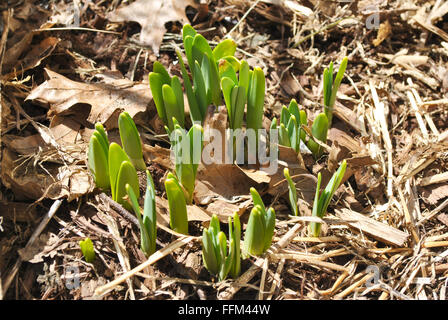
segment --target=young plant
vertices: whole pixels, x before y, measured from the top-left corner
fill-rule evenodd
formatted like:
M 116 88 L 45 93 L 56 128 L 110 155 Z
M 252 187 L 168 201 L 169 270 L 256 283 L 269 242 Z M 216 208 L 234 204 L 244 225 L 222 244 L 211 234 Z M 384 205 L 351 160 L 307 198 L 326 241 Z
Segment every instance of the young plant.
M 100 188 L 104 190 L 108 189 L 110 187 L 109 168 L 108 160 L 109 148 L 109 142 L 106 131 L 101 123 L 97 123 L 95 126 L 95 130 L 92 135 L 90 139 L 88 153 L 88 166 L 94 178 L 96 185 Z
M 139 186 L 139 182 L 136 170 L 125 151 L 117 144 L 113 142 L 110 144 L 109 151 L 109 171 L 112 199 L 125 207 L 126 209 L 131 210 L 132 208 L 128 202 L 123 198 L 127 195 L 126 188 L 126 184 L 129 184 L 135 192 L 138 198 L 140 197 Z
M 233 57 L 236 49 L 236 44 L 233 40 L 227 39 L 220 43 L 212 50 L 206 39 L 195 31 L 189 24 L 184 25 L 182 34 L 185 53 L 192 76 L 192 81 L 188 74 L 180 52 L 176 51 L 180 64 L 183 79 L 190 109 L 190 115 L 193 122 L 201 122 L 204 120 L 208 105 L 213 104 L 217 106 L 222 105 L 222 98 L 220 84 L 220 80 L 217 62 L 222 58 Z
M 179 233 L 188 234 L 188 218 L 187 213 L 186 202 L 184 192 L 182 187 L 177 179 L 177 177 L 170 172 L 167 176 L 165 183 L 165 188 L 167 195 L 169 205 L 170 219 L 170 225 L 171 229 Z
M 249 87 L 249 78 L 250 72 L 248 63 L 244 60 L 240 62 L 234 67 L 228 60 L 222 59 L 219 65 L 221 78 L 221 85 L 230 125 L 230 128 L 234 130 L 241 129 L 243 121 L 244 111 L 247 100 L 247 95 Z M 240 71 L 237 78 L 236 71 Z
M 203 130 L 201 126 L 196 124 L 193 125 L 188 132 L 187 132 L 178 125 L 176 123 L 174 131 L 170 134 L 171 144 L 174 152 L 175 160 L 175 173 L 178 178 L 180 183 L 186 192 L 186 200 L 188 204 L 192 204 L 196 177 L 198 166 L 201 160 L 201 156 L 203 144 Z
M 83 240 L 79 241 L 79 243 L 81 250 L 86 262 L 89 263 L 93 263 L 93 262 L 95 259 L 95 253 L 92 240 L 90 238 L 86 238 Z
M 324 190 L 320 194 L 321 178 L 321 174 L 319 171 L 317 186 L 313 206 L 312 215 L 316 217 L 323 218 L 327 211 L 328 206 L 335 192 L 339 186 L 344 176 L 346 170 L 347 164 L 345 159 L 338 169 L 333 175 L 331 179 L 328 183 Z M 309 230 L 313 237 L 319 237 L 321 228 L 321 223 L 312 222 L 309 226 Z
M 335 78 L 333 78 L 333 62 L 330 63 L 329 68 L 325 68 L 323 76 L 323 85 L 324 107 L 325 114 L 328 119 L 329 126 L 331 126 L 334 106 L 336 99 L 336 95 L 340 85 L 346 69 L 348 61 L 348 59 L 346 56 L 342 61 Z
M 149 171 L 146 171 L 147 177 L 147 186 L 143 212 L 143 216 L 141 213 L 141 209 L 138 203 L 138 199 L 132 187 L 128 184 L 126 184 L 126 191 L 130 202 L 139 222 L 141 234 L 141 249 L 146 256 L 148 257 L 154 253 L 156 248 L 157 227 L 155 197 L 155 191 L 153 181 Z
M 262 128 L 262 122 L 264 111 L 265 84 L 265 76 L 263 72 L 260 67 L 255 67 L 253 71 L 249 71 L 249 85 L 247 97 L 247 107 L 246 120 L 247 128 L 250 129 L 255 130 L 258 139 L 258 129 Z
M 209 228 L 204 228 L 202 239 L 202 256 L 204 264 L 208 271 L 213 275 L 218 275 L 219 282 L 225 280 L 229 272 L 234 279 L 240 274 L 240 249 L 239 245 L 241 232 L 239 218 L 237 213 L 235 213 L 233 224 L 230 216 L 229 219 L 229 250 L 227 250 L 227 239 L 224 232 L 220 231 L 220 223 L 218 217 L 214 214 L 211 219 Z
M 297 202 L 297 194 L 296 187 L 294 183 L 291 178 L 288 168 L 284 168 L 284 176 L 288 183 L 289 195 L 289 199 L 292 210 L 294 215 L 297 216 L 299 212 Z
M 118 121 L 119 129 L 120 136 L 123 148 L 129 157 L 131 162 L 137 170 L 146 170 L 146 165 L 143 159 L 142 146 L 139 133 L 135 124 L 128 112 L 122 112 L 119 117 Z
M 326 144 L 327 139 L 327 135 L 329 127 L 329 122 L 325 113 L 320 113 L 313 122 L 312 126 L 311 131 L 313 138 L 310 138 L 306 143 L 308 148 L 312 153 L 315 159 L 319 158 L 323 152 L 322 147 L 316 142 L 313 140 L 316 139 L 321 141 Z
M 252 196 L 254 207 L 251 211 L 245 234 L 243 246 L 243 256 L 247 257 L 250 255 L 260 256 L 271 246 L 275 225 L 275 212 L 273 208 L 266 209 L 264 204 L 258 192 L 254 188 L 250 188 L 250 192 Z
M 153 65 L 153 71 L 149 75 L 149 82 L 151 91 L 156 107 L 159 116 L 163 122 L 171 131 L 174 127 L 172 119 L 175 118 L 179 123 L 181 127 L 185 127 L 185 120 L 184 101 L 182 87 L 179 78 L 176 76 L 170 77 L 164 66 L 156 60 Z
M 305 110 L 299 110 L 298 105 L 295 99 L 292 99 L 288 107 L 283 106 L 280 118 L 280 125 L 277 125 L 277 121 L 275 117 L 271 124 L 271 129 L 279 129 L 279 144 L 289 147 L 293 148 L 296 152 L 300 152 L 300 141 L 305 142 L 306 135 L 304 130 L 301 129 L 301 125 L 307 125 L 307 116 Z

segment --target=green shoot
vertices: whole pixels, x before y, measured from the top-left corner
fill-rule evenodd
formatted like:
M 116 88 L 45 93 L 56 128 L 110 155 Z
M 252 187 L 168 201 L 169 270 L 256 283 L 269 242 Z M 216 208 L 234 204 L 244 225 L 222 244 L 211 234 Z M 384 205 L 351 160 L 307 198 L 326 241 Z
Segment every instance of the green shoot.
M 111 184 L 112 196 L 113 200 L 123 205 L 126 209 L 131 210 L 132 207 L 129 204 L 124 198 L 127 195 L 125 185 L 129 184 L 137 194 L 137 198 L 139 198 L 139 185 L 137 173 L 128 156 L 119 145 L 115 143 L 111 143 L 109 149 L 109 172 Z
M 168 73 L 162 64 L 156 61 L 153 66 L 153 71 L 149 75 L 149 82 L 151 91 L 158 114 L 162 121 L 171 131 L 174 128 L 172 118 L 176 118 L 180 125 L 184 127 L 185 123 L 184 106 L 184 102 L 182 88 L 179 78 L 176 76 L 170 77 Z
M 224 232 L 220 231 L 220 224 L 217 216 L 213 215 L 210 222 L 209 228 L 204 228 L 202 238 L 202 257 L 205 266 L 210 273 L 218 276 L 219 281 L 225 280 L 230 271 L 231 276 L 235 278 L 240 274 L 240 252 L 239 245 L 240 239 L 239 237 L 241 233 L 240 228 L 240 223 L 238 215 L 235 212 L 234 217 L 234 224 L 232 224 L 232 220 L 229 216 L 229 250 L 227 250 L 227 239 Z
M 323 218 L 327 211 L 328 206 L 335 192 L 341 183 L 345 173 L 347 165 L 346 160 L 344 160 L 338 169 L 333 175 L 324 190 L 320 194 L 321 178 L 321 174 L 319 171 L 317 186 L 313 206 L 312 215 L 316 217 Z M 312 222 L 309 227 L 309 230 L 314 237 L 319 237 L 321 228 L 321 223 Z
M 289 147 L 293 148 L 296 152 L 300 152 L 300 141 L 306 142 L 305 141 L 306 136 L 305 131 L 301 129 L 301 125 L 307 125 L 307 118 L 305 110 L 299 110 L 299 108 L 296 100 L 292 99 L 288 107 L 284 106 L 282 108 L 280 119 L 280 125 L 277 125 L 277 121 L 275 117 L 270 129 L 279 129 L 279 144 Z
M 144 206 L 144 212 L 142 217 L 140 205 L 139 207 L 138 200 L 133 188 L 128 184 L 126 184 L 126 191 L 131 205 L 138 219 L 141 233 L 141 248 L 144 254 L 148 257 L 154 253 L 156 248 L 156 218 L 155 195 L 153 182 L 149 171 L 147 171 L 147 188 L 145 201 Z
M 337 92 L 342 81 L 348 63 L 348 59 L 346 56 L 342 61 L 335 78 L 333 78 L 333 62 L 331 62 L 329 68 L 324 69 L 323 80 L 323 89 L 325 113 L 328 119 L 329 126 L 331 126 L 334 106 L 336 99 Z
M 95 126 L 95 130 L 90 139 L 88 153 L 88 167 L 94 178 L 96 185 L 100 188 L 104 190 L 108 189 L 110 186 L 110 181 L 108 169 L 109 165 L 108 162 L 109 146 L 109 142 L 106 131 L 101 123 L 97 123 Z
M 81 250 L 86 262 L 89 263 L 93 263 L 95 259 L 95 253 L 92 240 L 89 238 L 85 238 L 84 240 L 80 241 L 79 242 L 79 243 Z
M 171 229 L 179 233 L 188 234 L 188 218 L 187 213 L 186 202 L 184 192 L 182 187 L 176 177 L 176 176 L 169 172 L 165 181 L 165 188 L 167 195 L 169 205 L 170 219 L 170 225 Z
M 203 128 L 199 125 L 196 124 L 191 127 L 189 131 L 187 132 L 178 125 L 175 125 L 175 129 L 170 136 L 172 148 L 173 148 L 175 157 L 175 171 L 180 183 L 186 192 L 186 200 L 188 204 L 192 204 L 196 177 L 198 166 L 201 159 L 203 140 Z
M 252 188 L 250 190 L 254 206 L 250 214 L 243 245 L 243 253 L 244 257 L 248 257 L 250 255 L 260 256 L 271 246 L 275 225 L 275 212 L 273 208 L 266 209 L 262 200 L 256 189 Z
M 293 212 L 294 216 L 298 216 L 299 210 L 298 211 L 297 198 L 297 193 L 295 184 L 292 180 L 288 168 L 284 168 L 284 176 L 288 183 L 289 197 L 290 204 Z
M 327 135 L 329 127 L 329 123 L 327 117 L 324 113 L 320 113 L 313 122 L 311 130 L 314 139 L 319 140 L 326 144 L 327 139 Z M 312 139 L 308 139 L 307 146 L 312 153 L 315 159 L 319 158 L 323 152 L 322 147 Z
M 120 136 L 124 151 L 126 152 L 129 157 L 131 162 L 137 170 L 146 170 L 146 165 L 143 159 L 142 146 L 139 134 L 136 126 L 133 120 L 127 112 L 122 112 L 119 117 L 118 123 L 119 127 Z

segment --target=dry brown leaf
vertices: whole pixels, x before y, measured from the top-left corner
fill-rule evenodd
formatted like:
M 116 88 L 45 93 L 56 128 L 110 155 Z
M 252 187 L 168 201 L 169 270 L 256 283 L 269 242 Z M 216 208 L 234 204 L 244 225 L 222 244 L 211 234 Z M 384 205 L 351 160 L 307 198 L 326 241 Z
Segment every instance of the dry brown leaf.
M 58 181 L 57 183 L 60 187 L 60 191 L 57 198 L 66 197 L 68 202 L 78 198 L 85 194 L 92 192 L 95 187 L 95 184 L 91 175 L 82 167 L 74 165 L 69 166 L 63 166 L 59 168 L 59 172 L 57 176 Z
M 448 185 L 444 184 L 435 184 L 425 187 L 421 192 L 421 198 L 427 203 L 433 205 L 437 204 L 438 201 L 447 197 L 448 197 Z
M 388 20 L 384 21 L 386 22 L 381 23 L 379 28 L 378 31 L 377 36 L 375 40 L 373 40 L 373 43 L 375 47 L 378 46 L 391 35 L 392 31 L 392 28 Z
M 213 164 L 206 167 L 200 165 L 198 170 L 195 190 L 194 195 L 195 202 L 199 204 L 204 205 L 211 203 L 213 200 L 218 198 L 230 201 L 236 201 L 247 198 L 250 187 L 259 187 L 259 184 L 244 173 L 238 166 L 230 164 Z
M 19 166 L 18 157 L 15 153 L 8 148 L 4 148 L 3 152 L 2 161 L 1 179 L 4 186 L 5 186 L 13 191 L 17 200 L 28 199 L 38 199 L 43 195 L 45 191 L 54 181 L 51 176 L 41 170 L 39 171 L 35 168 L 29 168 L 25 166 Z M 51 169 L 48 165 L 46 169 L 54 173 L 55 166 L 51 164 Z
M 5 219 L 9 219 L 10 221 L 27 222 L 36 222 L 38 217 L 36 207 L 28 203 L 18 202 L 4 201 L 0 201 L 0 211 Z
M 440 213 L 437 217 L 438 220 L 447 226 L 448 226 L 448 215 L 444 213 Z
M 107 15 L 107 19 L 113 22 L 126 22 L 133 21 L 139 23 L 142 27 L 140 35 L 140 41 L 142 45 L 151 46 L 155 54 L 158 55 L 160 46 L 164 35 L 166 31 L 165 24 L 171 21 L 181 21 L 183 25 L 189 22 L 185 12 L 186 6 L 197 6 L 193 0 L 138 0 L 127 6 L 121 7 Z
M 3 143 L 9 148 L 22 155 L 27 155 L 36 154 L 40 148 L 45 148 L 46 145 L 42 138 L 39 134 L 29 136 L 25 137 L 14 135 L 5 135 L 3 138 Z
M 53 157 L 56 153 L 49 151 L 48 153 L 42 152 L 41 156 L 32 157 L 33 153 L 21 158 L 9 148 L 4 148 L 3 152 L 1 178 L 2 183 L 13 191 L 17 199 L 31 199 L 35 200 L 44 197 L 54 199 L 65 197 L 70 201 L 92 191 L 94 187 L 94 182 L 92 178 L 83 167 L 76 165 L 71 165 L 61 166 L 55 163 L 50 163 L 58 159 Z M 50 162 L 40 163 L 43 159 Z
M 174 170 L 174 163 L 170 160 L 170 156 L 171 152 L 170 149 L 164 148 L 157 145 L 153 146 L 147 145 L 148 144 L 143 144 L 142 148 L 144 157 L 146 161 L 151 163 L 153 162 L 158 164 L 164 168 L 170 170 Z
M 40 65 L 41 61 L 50 56 L 60 41 L 58 38 L 50 37 L 43 40 L 38 44 L 32 47 L 32 48 L 23 59 L 7 61 L 9 63 L 5 65 L 7 66 L 4 71 L 10 71 L 10 73 L 3 76 L 2 79 L 10 79 L 16 77 L 21 74 L 25 71 L 36 67 Z M 29 42 L 21 42 L 21 46 L 25 46 L 25 49 L 29 49 Z M 26 36 L 24 39 L 25 40 L 29 39 Z M 6 57 L 8 56 L 6 53 Z
M 87 121 L 93 124 L 99 121 L 103 123 L 108 130 L 118 127 L 118 117 L 121 112 L 125 110 L 134 118 L 137 114 L 145 112 L 152 99 L 148 83 L 135 83 L 126 79 L 111 79 L 106 83 L 82 83 L 71 80 L 59 74 L 48 69 L 44 69 L 49 79 L 39 86 L 33 89 L 26 99 L 28 101 L 32 101 L 44 107 L 50 107 L 49 116 L 58 115 L 74 115 L 85 112 L 88 114 Z M 82 123 L 85 119 L 77 120 Z M 85 111 L 91 109 L 88 113 Z
M 271 179 L 267 172 L 260 170 L 246 168 L 238 166 L 248 177 L 260 184 L 265 183 L 269 183 Z
M 70 244 L 70 242 L 66 242 L 59 246 L 58 250 L 54 250 L 58 245 L 60 240 L 58 236 L 50 232 L 48 233 L 40 235 L 32 246 L 27 247 L 18 250 L 20 257 L 25 261 L 32 263 L 37 263 L 42 262 L 44 257 L 48 256 L 52 258 L 56 255 L 58 251 L 67 248 Z
M 238 205 L 219 199 L 218 199 L 208 205 L 206 210 L 211 214 L 216 214 L 220 220 L 220 221 L 224 223 L 228 223 L 228 218 L 233 216 L 235 212 L 240 216 L 247 210 L 248 204 L 246 201 Z

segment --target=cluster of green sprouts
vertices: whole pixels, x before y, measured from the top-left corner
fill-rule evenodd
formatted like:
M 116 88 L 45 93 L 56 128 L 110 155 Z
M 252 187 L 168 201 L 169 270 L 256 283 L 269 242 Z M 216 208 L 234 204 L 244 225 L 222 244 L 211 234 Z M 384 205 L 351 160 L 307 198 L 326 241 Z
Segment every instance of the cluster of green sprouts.
M 245 129 L 259 130 L 262 126 L 266 86 L 264 72 L 258 67 L 251 69 L 248 63 L 235 57 L 236 43 L 230 39 L 223 40 L 212 49 L 206 39 L 187 24 L 183 28 L 182 36 L 187 65 L 183 61 L 180 51 L 176 51 L 179 61 L 184 90 L 179 77 L 170 75 L 163 65 L 156 61 L 149 76 L 150 87 L 158 115 L 162 121 L 169 136 L 171 148 L 174 153 L 175 170 L 167 174 L 164 185 L 168 200 L 171 229 L 182 234 L 189 234 L 187 206 L 193 203 L 196 177 L 203 149 L 204 134 L 202 126 L 209 105 L 226 105 L 230 130 Z M 98 187 L 104 191 L 110 190 L 113 199 L 135 214 L 139 222 L 141 234 L 141 249 L 148 256 L 155 252 L 157 235 L 156 202 L 154 183 L 143 159 L 141 141 L 135 123 L 126 111 L 119 115 L 118 124 L 122 146 L 109 142 L 107 133 L 101 123 L 97 123 L 89 144 L 88 165 Z M 241 258 L 263 255 L 271 245 L 275 227 L 275 212 L 273 208 L 266 208 L 258 192 L 252 187 L 250 191 L 253 203 L 244 237 L 243 247 L 240 249 L 241 227 L 239 217 L 236 213 L 228 219 L 229 238 L 221 231 L 218 217 L 213 215 L 208 228 L 204 228 L 202 238 L 202 256 L 205 267 L 220 280 L 224 280 L 229 274 L 233 279 L 239 276 L 241 269 Z M 305 110 L 300 110 L 296 100 L 292 99 L 288 107 L 283 106 L 279 123 L 274 119 L 270 129 L 279 131 L 279 144 L 289 147 L 300 153 L 300 142 L 305 144 L 317 160 L 322 155 L 323 149 L 316 141 L 326 142 L 328 129 L 331 125 L 333 108 L 337 92 L 347 65 L 347 57 L 342 62 L 335 79 L 333 79 L 333 62 L 324 72 L 324 111 L 316 117 L 311 127 L 311 137 L 304 128 L 309 124 Z M 322 193 L 320 193 L 321 175 L 319 174 L 313 210 L 313 216 L 323 217 L 334 193 L 340 184 L 347 166 L 345 160 Z M 286 168 L 284 174 L 289 186 L 289 198 L 294 216 L 298 214 L 296 186 Z M 137 171 L 146 172 L 147 181 L 143 209 L 139 206 L 140 190 Z M 93 244 L 87 240 L 80 245 L 87 262 L 94 259 Z M 186 131 L 184 89 L 187 97 L 192 126 Z M 320 225 L 312 222 L 309 229 L 314 236 L 319 236 Z
M 239 129 L 243 128 L 245 110 L 247 105 L 246 116 L 246 128 L 260 129 L 262 125 L 265 91 L 265 75 L 258 66 L 251 70 L 247 61 L 235 59 L 236 43 L 230 39 L 223 40 L 212 50 L 206 39 L 187 24 L 183 28 L 183 44 L 190 75 L 180 52 L 176 51 L 179 61 L 185 90 L 189 106 L 191 122 L 200 125 L 204 120 L 209 105 L 221 106 L 224 102 L 227 109 L 230 129 Z M 149 76 L 150 86 L 159 117 L 164 123 L 169 134 L 175 129 L 175 118 L 181 128 L 185 128 L 185 111 L 182 90 L 179 80 L 176 76 L 171 77 L 168 72 L 159 62 L 155 62 L 153 69 Z
M 340 85 L 346 69 L 348 61 L 346 56 L 342 61 L 335 78 L 333 78 L 333 62 L 331 62 L 329 68 L 324 69 L 323 80 L 323 90 L 324 112 L 318 114 L 314 120 L 311 127 L 311 135 L 307 140 L 307 135 L 302 126 L 306 126 L 308 122 L 307 116 L 305 110 L 300 110 L 295 99 L 292 99 L 288 107 L 283 106 L 280 117 L 279 125 L 275 117 L 271 124 L 271 130 L 276 128 L 279 132 L 279 144 L 293 148 L 296 152 L 300 152 L 300 141 L 304 143 L 316 159 L 322 156 L 323 150 L 316 140 L 326 143 L 328 130 L 331 126 L 334 106 L 336 99 L 336 95 Z
M 156 245 L 156 223 L 155 190 L 151 175 L 146 171 L 147 181 L 147 189 L 145 197 L 145 203 L 142 215 L 138 202 L 140 194 L 139 180 L 137 170 L 140 171 L 147 170 L 143 157 L 141 140 L 135 123 L 127 112 L 122 112 L 119 116 L 118 124 L 121 141 L 123 148 L 118 144 L 113 142 L 109 144 L 108 136 L 106 131 L 101 123 L 97 123 L 89 143 L 88 158 L 88 165 L 91 172 L 98 187 L 106 191 L 110 188 L 112 199 L 120 204 L 126 209 L 134 211 L 138 219 L 141 233 L 141 249 L 148 256 L 155 252 Z

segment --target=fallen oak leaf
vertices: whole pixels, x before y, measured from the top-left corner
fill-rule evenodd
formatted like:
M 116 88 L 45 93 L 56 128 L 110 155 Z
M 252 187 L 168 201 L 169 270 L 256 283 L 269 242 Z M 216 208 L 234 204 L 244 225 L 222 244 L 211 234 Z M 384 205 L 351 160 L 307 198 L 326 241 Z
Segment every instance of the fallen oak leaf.
M 139 23 L 142 27 L 140 35 L 140 41 L 142 45 L 148 46 L 152 47 L 153 51 L 157 56 L 159 53 L 159 49 L 166 31 L 165 24 L 171 21 L 180 21 L 184 24 L 189 22 L 185 12 L 186 7 L 189 6 L 196 7 L 194 0 L 138 0 L 127 6 L 121 7 L 114 11 L 109 13 L 106 18 L 113 22 L 118 22 L 133 21 Z
M 80 106 L 91 109 L 88 114 L 87 121 L 93 124 L 100 121 L 109 130 L 118 127 L 118 116 L 124 109 L 134 118 L 137 114 L 145 112 L 150 104 L 152 97 L 147 83 L 135 83 L 126 79 L 118 79 L 110 80 L 106 83 L 88 83 L 76 82 L 48 69 L 45 69 L 46 74 L 49 79 L 37 87 L 33 89 L 27 97 L 25 101 L 31 101 L 49 109 L 48 116 L 59 115 L 68 115 L 80 112 L 79 108 L 76 108 L 76 112 L 71 109 L 75 106 Z M 85 119 L 78 119 L 80 123 Z
M 232 164 L 213 164 L 204 166 L 200 163 L 197 175 L 194 196 L 195 203 L 206 205 L 210 203 L 217 198 L 233 201 L 247 198 L 248 190 L 252 187 L 259 189 L 261 185 L 250 177 L 236 165 Z

